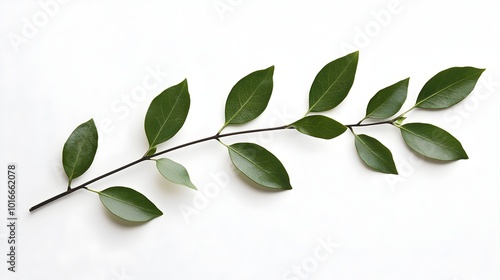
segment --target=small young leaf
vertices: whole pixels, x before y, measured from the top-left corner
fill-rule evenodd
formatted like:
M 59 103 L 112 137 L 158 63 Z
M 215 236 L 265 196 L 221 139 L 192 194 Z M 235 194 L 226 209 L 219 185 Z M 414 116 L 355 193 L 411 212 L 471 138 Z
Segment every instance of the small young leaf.
M 376 139 L 364 134 L 355 135 L 355 145 L 357 152 L 360 157 L 367 165 L 375 170 L 383 173 L 394 174 L 398 174 L 392 155 L 389 149 Z
M 311 136 L 324 139 L 331 139 L 336 137 L 342 134 L 346 131 L 347 127 L 340 123 L 328 117 L 321 115 L 310 115 L 312 116 L 307 116 L 289 125 L 291 127 L 293 127 L 302 133 Z
M 346 97 L 350 90 L 353 84 L 357 67 L 359 52 L 357 51 L 337 59 L 329 63 L 321 69 L 315 78 L 312 84 L 309 95 L 309 112 L 319 112 L 332 109 L 339 105 Z
M 253 181 L 261 186 L 269 188 L 287 190 L 292 188 L 288 174 L 281 162 L 270 152 L 264 148 L 254 143 L 237 143 L 232 145 L 228 146 L 229 153 L 231 160 L 237 169 Z
M 99 192 L 98 193 L 101 201 L 108 210 L 115 215 L 125 220 L 135 222 L 146 222 L 162 215 L 163 213 L 147 198 L 142 194 L 130 188 L 124 187 L 111 187 Z
M 270 99 L 273 87 L 273 80 L 274 66 L 251 73 L 240 80 L 233 86 L 228 96 L 225 107 L 225 122 L 224 127 L 230 124 L 242 124 L 250 121 L 258 117 L 266 108 Z
M 146 156 L 150 156 L 155 154 L 157 150 L 157 147 L 153 147 L 149 148 L 145 155 Z
M 93 119 L 92 119 L 78 126 L 71 134 L 65 143 L 63 148 L 62 159 L 64 170 L 69 180 L 69 186 L 71 183 L 72 179 L 78 177 L 88 170 L 94 159 L 98 145 L 98 133 Z
M 163 158 L 156 160 L 156 165 L 158 170 L 162 175 L 166 179 L 174 183 L 184 185 L 193 189 L 197 189 L 191 181 L 188 173 L 185 167 L 178 163 L 171 160 L 167 158 Z
M 398 126 L 402 125 L 404 121 L 405 121 L 407 117 L 401 116 L 399 117 L 397 117 L 395 121 L 393 123 Z
M 366 111 L 366 118 L 381 119 L 389 118 L 398 112 L 401 108 L 406 99 L 409 80 L 409 78 L 407 78 L 383 89 L 377 92 L 371 99 L 368 104 Z
M 154 98 L 149 107 L 145 119 L 145 131 L 149 144 L 150 149 L 161 143 L 165 142 L 174 136 L 181 128 L 186 120 L 190 105 L 190 96 L 189 96 L 187 80 L 185 80 L 180 83 L 165 90 L 160 94 Z
M 470 67 L 453 67 L 440 72 L 430 79 L 423 87 L 418 96 L 415 107 L 429 109 L 441 109 L 450 107 L 465 99 L 470 94 L 479 78 L 485 69 L 481 69 Z
M 418 153 L 430 158 L 445 161 L 453 161 L 461 159 L 468 159 L 468 157 L 460 142 L 454 137 L 446 131 L 433 125 L 424 123 L 408 123 L 400 127 L 403 139 L 409 147 Z

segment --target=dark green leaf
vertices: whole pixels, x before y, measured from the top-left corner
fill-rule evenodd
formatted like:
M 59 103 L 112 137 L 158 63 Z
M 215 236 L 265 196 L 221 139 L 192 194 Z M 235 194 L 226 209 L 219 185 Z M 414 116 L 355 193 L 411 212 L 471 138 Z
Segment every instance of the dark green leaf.
M 482 73 L 486 69 L 481 69 L 470 67 L 454 67 L 440 72 L 430 79 L 423 87 L 418 96 L 415 107 L 430 109 L 441 109 L 450 107 L 466 98 L 471 92 Z
M 357 51 L 337 59 L 329 63 L 321 69 L 315 78 L 311 87 L 309 95 L 309 112 L 319 112 L 332 109 L 339 105 L 346 97 L 350 90 L 353 84 L 357 67 L 359 52 Z
M 462 159 L 468 159 L 468 157 L 460 142 L 454 137 L 446 131 L 440 128 L 430 124 L 420 123 L 408 123 L 400 127 L 403 139 L 409 147 L 418 153 L 430 158 L 445 161 L 452 161 Z
M 146 114 L 145 121 L 145 130 L 148 141 L 151 148 L 172 138 L 182 127 L 186 119 L 190 105 L 190 96 L 189 96 L 187 80 L 185 80 L 180 83 L 167 89 L 153 99 Z
M 236 168 L 253 181 L 262 186 L 267 188 L 287 190 L 292 188 L 290 182 L 288 174 L 281 162 L 270 152 L 264 148 L 254 143 L 238 143 L 228 146 L 229 154 L 232 161 Z
M 340 135 L 346 131 L 347 127 L 340 123 L 332 119 L 325 116 L 319 115 L 314 115 L 310 116 L 307 116 L 295 122 L 288 126 L 293 127 L 302 133 L 308 135 L 319 138 L 327 139 L 331 139 L 336 137 Z
M 162 158 L 157 160 L 156 159 L 156 164 L 157 168 L 162 175 L 164 177 L 168 180 L 174 183 L 184 185 L 193 189 L 197 189 L 191 181 L 188 173 L 184 166 L 167 158 Z
M 273 87 L 273 81 L 274 65 L 266 69 L 253 72 L 238 81 L 231 90 L 228 96 L 225 107 L 225 122 L 224 127 L 230 124 L 242 124 L 251 121 L 260 115 L 266 108 L 270 99 Z
M 99 192 L 98 193 L 101 201 L 108 210 L 115 215 L 125 220 L 135 222 L 146 222 L 162 215 L 163 213 L 147 198 L 142 194 L 132 189 L 125 187 L 111 187 Z
M 398 174 L 392 155 L 389 149 L 376 139 L 364 134 L 355 135 L 355 146 L 358 154 L 363 161 L 370 167 L 377 171 L 390 174 Z
M 64 144 L 62 156 L 63 168 L 69 180 L 69 186 L 71 183 L 72 179 L 77 178 L 89 169 L 94 159 L 98 145 L 98 133 L 93 119 L 92 119 L 78 126 L 72 133 Z
M 409 78 L 407 78 L 383 89 L 377 92 L 371 99 L 368 104 L 366 111 L 366 118 L 381 119 L 389 118 L 398 112 L 401 108 L 406 99 L 409 80 Z

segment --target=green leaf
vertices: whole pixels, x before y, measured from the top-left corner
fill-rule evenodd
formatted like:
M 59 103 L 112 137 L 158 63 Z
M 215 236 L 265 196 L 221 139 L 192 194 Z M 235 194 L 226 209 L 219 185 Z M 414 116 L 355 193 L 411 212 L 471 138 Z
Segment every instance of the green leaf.
M 376 139 L 364 134 L 355 135 L 355 146 L 358 154 L 363 161 L 370 167 L 375 170 L 383 173 L 394 174 L 398 174 L 393 158 L 392 154 L 389 149 Z
M 407 95 L 407 91 L 409 82 L 409 78 L 407 78 L 383 89 L 377 92 L 371 99 L 368 104 L 366 111 L 366 117 L 364 118 L 382 119 L 388 118 L 396 114 L 400 110 L 406 99 Z
M 182 127 L 186 119 L 190 105 L 190 96 L 189 96 L 187 80 L 185 80 L 180 83 L 167 89 L 153 99 L 146 114 L 145 121 L 145 131 L 149 144 L 150 149 L 161 143 L 165 142 L 174 136 Z
M 256 71 L 246 76 L 237 82 L 231 90 L 228 96 L 225 107 L 225 123 L 223 128 L 229 124 L 242 124 L 251 121 L 260 115 L 266 108 L 270 99 L 273 87 L 273 81 L 274 65 L 266 69 Z
M 254 143 L 237 143 L 232 145 L 228 146 L 229 154 L 232 161 L 236 168 L 253 181 L 261 186 L 269 188 L 287 190 L 292 188 L 288 174 L 281 162 L 270 152 L 264 148 Z
M 306 116 L 288 126 L 293 127 L 302 133 L 311 136 L 324 139 L 331 139 L 336 137 L 342 134 L 346 131 L 347 127 L 340 123 L 328 117 L 320 115 L 314 115 L 310 116 Z
M 359 52 L 357 51 L 337 59 L 329 63 L 321 69 L 315 78 L 312 84 L 309 95 L 309 108 L 308 112 L 319 112 L 332 109 L 339 105 L 346 97 L 350 90 L 353 84 L 357 67 Z
M 164 177 L 168 180 L 174 183 L 184 185 L 193 189 L 197 189 L 191 181 L 188 173 L 185 167 L 178 163 L 171 160 L 167 158 L 162 158 L 157 160 L 156 161 L 156 165 L 158 170 L 162 175 Z
M 78 126 L 71 134 L 65 143 L 63 148 L 62 161 L 64 170 L 69 180 L 68 187 L 71 183 L 72 179 L 77 178 L 89 169 L 94 159 L 98 145 L 98 133 L 93 119 L 92 119 Z
M 408 123 L 400 127 L 403 139 L 409 147 L 418 153 L 430 158 L 445 161 L 452 161 L 462 159 L 468 159 L 468 157 L 460 142 L 454 137 L 446 131 L 433 125 L 424 123 Z
M 162 215 L 163 213 L 147 198 L 142 194 L 130 188 L 124 187 L 118 187 L 114 186 L 106 189 L 102 191 L 98 192 L 100 199 L 104 206 L 112 213 L 122 219 L 133 222 L 146 222 Z
M 440 72 L 430 79 L 424 86 L 420 92 L 414 107 L 429 109 L 441 109 L 450 107 L 465 99 L 470 94 L 479 78 L 485 69 L 481 69 L 470 67 L 453 67 Z

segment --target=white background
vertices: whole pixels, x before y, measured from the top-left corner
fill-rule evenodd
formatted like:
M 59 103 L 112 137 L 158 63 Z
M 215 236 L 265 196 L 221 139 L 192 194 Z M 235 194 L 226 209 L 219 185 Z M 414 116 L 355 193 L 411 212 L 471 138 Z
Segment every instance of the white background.
M 0 279 L 402 279 L 451 280 L 500 279 L 500 191 L 498 165 L 499 151 L 496 112 L 500 105 L 499 4 L 494 1 L 412 1 L 408 0 L 356 1 L 292 1 L 238 0 L 170 1 L 1 1 L 0 6 L 0 169 L 13 162 L 18 164 L 18 273 L 10 273 L 4 260 L 0 265 Z M 379 139 L 392 150 L 400 173 L 399 177 L 372 172 L 358 159 L 350 133 L 329 141 L 315 139 L 290 131 L 227 138 L 225 142 L 254 141 L 272 151 L 287 167 L 294 190 L 283 192 L 268 192 L 255 187 L 231 168 L 225 147 L 213 141 L 170 153 L 171 158 L 186 165 L 199 192 L 166 182 L 157 172 L 153 163 L 143 163 L 92 185 L 97 191 L 115 185 L 131 186 L 149 197 L 165 214 L 141 227 L 122 223 L 110 215 L 93 192 L 80 191 L 29 214 L 29 207 L 66 189 L 66 179 L 60 165 L 62 145 L 75 127 L 93 117 L 100 128 L 99 148 L 93 166 L 73 184 L 79 184 L 142 156 L 148 146 L 143 130 L 144 115 L 151 100 L 164 89 L 188 78 L 191 99 L 190 113 L 182 130 L 162 148 L 212 135 L 222 126 L 225 99 L 235 82 L 250 72 L 275 65 L 274 92 L 267 110 L 256 121 L 229 131 L 287 124 L 301 117 L 307 109 L 308 91 L 317 72 L 327 63 L 354 50 L 361 50 L 356 80 L 347 100 L 326 115 L 348 124 L 363 118 L 367 102 L 377 90 L 411 76 L 406 109 L 412 105 L 424 83 L 437 72 L 456 65 L 487 68 L 473 93 L 464 102 L 444 111 L 412 111 L 407 121 L 430 122 L 449 131 L 461 141 L 471 159 L 447 164 L 423 160 L 405 147 L 397 130 L 391 126 L 357 129 Z M 8 232 L 6 226 L 6 171 L 1 172 L 0 197 L 0 246 L 1 260 L 6 259 Z M 144 79 L 148 80 L 148 89 L 142 87 Z

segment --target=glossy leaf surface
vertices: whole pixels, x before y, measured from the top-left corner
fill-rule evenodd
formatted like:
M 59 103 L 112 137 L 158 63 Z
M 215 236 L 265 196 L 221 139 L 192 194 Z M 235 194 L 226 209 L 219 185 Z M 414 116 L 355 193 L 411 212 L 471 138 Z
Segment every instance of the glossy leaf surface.
M 430 109 L 441 109 L 450 107 L 461 101 L 467 97 L 475 87 L 477 81 L 485 69 L 481 69 L 470 67 L 453 67 L 440 72 L 430 79 L 423 87 L 418 96 L 415 107 Z
M 307 116 L 297 121 L 290 125 L 290 127 L 294 127 L 298 131 L 304 134 L 315 137 L 325 139 L 331 139 L 336 137 L 342 134 L 346 131 L 347 127 L 340 123 L 328 117 L 320 115 L 310 115 L 312 116 Z
M 188 172 L 184 166 L 174 161 L 167 158 L 161 158 L 156 161 L 156 165 L 158 170 L 162 175 L 166 179 L 174 183 L 183 185 L 191 188 L 196 190 L 197 189 L 191 181 Z
M 394 174 L 398 174 L 397 169 L 394 162 L 392 154 L 389 149 L 376 139 L 364 134 L 355 135 L 355 146 L 358 154 L 363 161 L 370 167 L 375 170 L 383 173 Z
M 292 188 L 288 174 L 283 165 L 273 154 L 264 148 L 254 143 L 237 143 L 232 145 L 228 146 L 229 154 L 232 161 L 236 168 L 253 181 L 261 186 L 269 188 L 287 190 Z
M 409 82 L 409 78 L 398 82 L 379 91 L 372 97 L 368 104 L 366 111 L 366 117 L 364 118 L 382 119 L 388 118 L 396 114 L 400 110 L 406 99 L 407 95 L 407 91 Z
M 98 193 L 101 201 L 106 208 L 112 213 L 122 219 L 133 222 L 145 222 L 160 216 L 163 214 L 151 201 L 142 194 L 130 188 L 117 186 L 119 187 L 110 187 Z
M 346 97 L 350 90 L 353 84 L 357 67 L 359 52 L 356 51 L 345 56 L 332 61 L 322 68 L 316 76 L 312 84 L 309 95 L 309 112 L 320 112 L 332 109 L 339 105 Z
M 433 159 L 445 161 L 452 161 L 462 159 L 468 159 L 468 157 L 460 142 L 454 137 L 446 131 L 433 125 L 424 123 L 408 123 L 400 127 L 403 139 L 409 147 L 418 153 Z
M 161 143 L 165 142 L 174 136 L 182 127 L 187 117 L 190 105 L 190 96 L 189 96 L 187 80 L 185 80 L 180 83 L 167 89 L 154 98 L 147 111 L 145 119 L 145 131 L 149 144 L 150 149 Z
M 92 119 L 78 126 L 71 134 L 65 143 L 63 149 L 62 157 L 63 167 L 70 183 L 74 178 L 78 177 L 88 170 L 94 159 L 98 145 L 98 133 L 93 119 Z
M 225 126 L 229 124 L 242 124 L 250 121 L 256 118 L 264 111 L 267 106 L 271 96 L 273 87 L 273 80 L 274 66 L 251 73 L 240 80 L 234 85 L 230 92 L 226 101 L 225 110 Z

